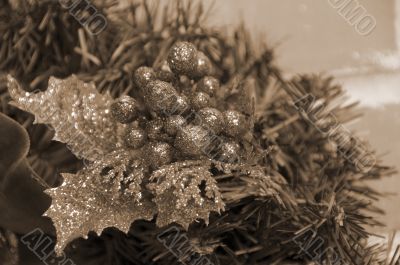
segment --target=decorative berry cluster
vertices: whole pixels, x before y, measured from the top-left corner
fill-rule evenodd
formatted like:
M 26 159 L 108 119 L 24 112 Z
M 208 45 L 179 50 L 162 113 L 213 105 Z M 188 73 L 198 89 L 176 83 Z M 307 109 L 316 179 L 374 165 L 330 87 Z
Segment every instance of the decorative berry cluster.
M 139 87 L 141 98 L 137 99 L 127 96 L 122 96 L 111 105 L 111 113 L 118 122 L 129 125 L 126 132 L 125 139 L 127 147 L 144 152 L 144 158 L 153 169 L 175 161 L 207 158 L 228 163 L 238 162 L 241 158 L 241 148 L 240 140 L 251 128 L 249 118 L 244 114 L 236 110 L 224 110 L 223 97 L 219 81 L 211 76 L 212 70 L 212 65 L 209 59 L 192 44 L 188 42 L 178 42 L 171 48 L 166 62 L 158 69 L 147 67 L 139 67 L 134 74 L 135 83 Z

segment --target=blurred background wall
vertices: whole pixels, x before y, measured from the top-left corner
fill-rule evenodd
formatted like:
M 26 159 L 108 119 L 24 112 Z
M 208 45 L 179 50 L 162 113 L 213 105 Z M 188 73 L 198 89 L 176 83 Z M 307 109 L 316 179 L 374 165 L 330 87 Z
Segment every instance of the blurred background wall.
M 214 16 L 211 21 L 215 25 L 229 25 L 243 20 L 252 31 L 254 36 L 260 38 L 266 38 L 271 45 L 277 48 L 277 57 L 280 64 L 285 70 L 292 72 L 329 71 L 360 66 L 370 57 L 374 56 L 376 52 L 388 52 L 397 50 L 396 37 L 396 0 L 295 0 L 220 0 L 210 1 L 205 2 L 214 2 Z M 376 21 L 376 25 L 373 31 L 365 36 L 358 34 L 354 27 L 350 25 L 346 21 L 332 5 L 335 2 L 349 3 L 347 7 L 343 9 L 343 13 L 348 13 L 358 4 L 364 7 L 368 14 L 374 17 Z
M 363 118 L 348 126 L 358 131 L 358 135 L 369 140 L 388 165 L 400 166 L 400 51 L 399 47 L 400 31 L 400 0 L 246 0 L 202 0 L 208 3 L 214 3 L 212 15 L 209 20 L 209 24 L 218 27 L 225 27 L 228 31 L 230 26 L 244 21 L 255 39 L 264 40 L 271 46 L 275 48 L 277 63 L 289 74 L 313 72 L 331 74 L 337 77 L 337 82 L 343 84 L 352 100 L 358 100 L 365 114 Z M 362 35 L 342 16 L 348 12 L 354 11 L 357 6 L 362 8 L 365 12 L 364 16 L 369 15 L 377 22 L 371 33 Z M 400 195 L 397 194 L 382 200 L 379 205 L 387 211 L 387 216 L 381 218 L 390 228 L 400 230 Z M 400 176 L 395 176 L 370 184 L 384 192 L 397 193 L 400 187 Z M 348 6 L 342 10 L 335 8 L 341 2 L 348 2 Z

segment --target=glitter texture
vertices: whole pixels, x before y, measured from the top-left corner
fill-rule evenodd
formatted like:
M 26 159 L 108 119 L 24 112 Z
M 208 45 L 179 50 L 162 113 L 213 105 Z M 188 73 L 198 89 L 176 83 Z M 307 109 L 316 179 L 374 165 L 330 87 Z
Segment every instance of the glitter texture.
M 143 88 L 145 87 L 151 82 L 156 80 L 156 75 L 153 69 L 149 67 L 139 67 L 135 72 L 134 76 L 134 80 L 136 84 L 139 88 Z
M 153 200 L 156 204 L 158 208 L 157 226 L 163 226 L 175 222 L 187 229 L 192 222 L 198 219 L 204 219 L 208 224 L 209 215 L 211 211 L 219 212 L 224 210 L 224 205 L 215 180 L 209 171 L 210 167 L 210 162 L 206 160 L 204 161 L 188 161 L 180 162 L 165 166 L 154 172 L 149 180 L 157 182 L 149 185 L 155 196 Z
M 229 142 L 223 143 L 221 147 L 221 151 L 220 155 L 219 160 L 225 163 L 233 163 L 238 161 L 240 157 L 240 146 L 236 142 L 230 141 Z
M 186 122 L 186 119 L 183 117 L 179 115 L 172 115 L 174 116 L 167 117 L 164 123 L 164 128 L 166 132 L 167 133 L 172 136 L 176 135 L 179 129 L 185 126 Z
M 205 148 L 209 143 L 209 139 L 208 132 L 200 126 L 189 125 L 179 130 L 175 140 L 175 147 L 177 148 L 184 154 L 197 157 L 204 155 Z
M 147 163 L 153 168 L 157 168 L 171 162 L 173 158 L 173 149 L 168 143 L 160 142 L 151 142 L 145 147 L 144 151 L 145 156 L 144 156 Z
M 182 114 L 189 110 L 190 109 L 187 97 L 183 95 L 181 95 L 176 98 L 175 105 L 172 111 L 168 113 L 169 115 L 172 114 Z
M 212 66 L 210 61 L 208 57 L 204 55 L 205 54 L 201 52 L 197 52 L 196 60 L 195 61 L 195 65 L 194 69 L 192 73 L 190 73 L 190 77 L 194 79 L 202 78 L 203 77 L 210 74 Z
M 225 128 L 224 132 L 230 136 L 235 137 L 240 136 L 246 133 L 246 132 L 249 128 L 249 122 L 247 122 L 246 117 L 238 111 L 230 110 L 231 111 L 226 111 L 224 112 Z
M 147 106 L 152 110 L 157 113 L 163 115 L 161 114 L 171 113 L 174 109 L 176 105 L 176 101 L 178 96 L 173 86 L 169 83 L 157 80 L 150 83 L 143 89 L 144 93 L 144 98 Z
M 136 119 L 138 114 L 137 107 L 137 102 L 132 98 L 128 96 L 121 96 L 121 97 L 111 104 L 110 109 L 112 116 L 119 122 L 123 124 L 126 124 L 131 122 Z
M 56 252 L 61 253 L 67 243 L 76 238 L 87 235 L 90 230 L 100 234 L 106 227 L 115 227 L 127 233 L 132 222 L 138 219 L 150 220 L 157 214 L 157 226 L 164 226 L 175 222 L 187 229 L 192 222 L 201 219 L 208 223 L 210 212 L 219 212 L 225 209 L 216 181 L 210 171 L 212 159 L 219 158 L 215 151 L 222 151 L 221 157 L 231 160 L 241 147 L 235 142 L 219 145 L 221 139 L 220 134 L 224 128 L 224 116 L 219 110 L 209 107 L 214 95 L 219 87 L 219 82 L 211 78 L 204 78 L 197 84 L 189 78 L 200 77 L 210 72 L 210 61 L 190 43 L 181 42 L 174 45 L 169 54 L 168 63 L 174 73 L 170 72 L 166 64 L 160 69 L 175 76 L 173 84 L 156 79 L 157 75 L 153 69 L 148 67 L 139 67 L 134 74 L 135 83 L 140 87 L 145 105 L 139 108 L 138 104 L 141 100 L 127 96 L 122 96 L 114 101 L 110 95 L 98 93 L 94 85 L 82 82 L 75 76 L 62 80 L 50 77 L 49 87 L 46 91 L 35 94 L 23 91 L 14 79 L 9 76 L 9 89 L 14 105 L 36 115 L 36 122 L 51 124 L 56 130 L 56 139 L 67 144 L 73 153 L 86 160 L 85 167 L 75 174 L 63 174 L 64 180 L 61 186 L 46 190 L 52 199 L 52 204 L 45 214 L 52 219 L 57 232 Z M 177 76 L 184 73 L 188 76 Z
M 63 174 L 64 180 L 63 184 L 59 187 L 44 191 L 52 197 L 52 204 L 45 214 L 52 219 L 57 232 L 57 239 L 56 251 L 60 254 L 68 242 L 78 237 L 85 237 L 89 231 L 94 231 L 99 235 L 106 227 L 115 227 L 127 233 L 133 220 L 140 219 L 152 219 L 155 212 L 155 208 L 154 204 L 144 198 L 141 189 L 140 185 L 144 176 L 139 162 L 130 160 L 130 155 L 126 153 L 111 153 L 102 160 L 97 161 L 77 174 Z
M 126 145 L 130 148 L 136 149 L 141 147 L 145 144 L 147 137 L 146 138 L 146 133 L 143 129 L 139 128 L 136 128 L 128 127 L 126 133 L 125 137 L 125 141 Z
M 216 94 L 220 87 L 220 85 L 219 81 L 215 78 L 210 76 L 207 76 L 203 78 L 198 82 L 197 87 L 199 91 L 209 94 L 211 96 L 212 96 Z
M 211 100 L 209 95 L 203 92 L 196 92 L 191 99 L 191 104 L 193 109 L 197 111 L 199 110 L 210 106 L 210 100 Z
M 178 42 L 173 45 L 168 56 L 168 63 L 172 71 L 177 74 L 188 75 L 192 74 L 196 66 L 197 51 L 196 47 L 192 44 L 188 42 Z
M 160 67 L 156 70 L 156 76 L 159 80 L 167 82 L 172 82 L 176 80 L 176 77 L 174 73 L 172 73 L 167 61 L 163 61 L 163 62 Z
M 9 93 L 13 100 L 11 104 L 21 109 L 29 112 L 35 115 L 35 123 L 43 123 L 51 125 L 55 131 L 54 140 L 66 143 L 74 154 L 81 158 L 93 161 L 106 154 L 123 146 L 123 140 L 121 136 L 125 126 L 115 121 L 109 112 L 109 106 L 112 104 L 113 100 L 109 94 L 99 94 L 93 84 L 80 81 L 75 75 L 63 80 L 52 77 L 49 80 L 49 87 L 45 92 L 33 93 L 26 92 L 22 89 L 14 78 L 8 75 L 8 81 Z
M 163 128 L 164 126 L 164 122 L 160 119 L 153 119 L 155 120 L 148 121 L 146 125 L 145 124 L 146 133 L 149 139 L 152 140 L 162 140 L 166 138 L 167 136 L 164 132 Z
M 223 130 L 224 126 L 224 119 L 222 113 L 218 110 L 214 108 L 204 108 L 199 111 L 197 116 L 195 120 L 195 124 L 201 126 L 207 130 L 212 132 L 214 134 L 218 134 Z

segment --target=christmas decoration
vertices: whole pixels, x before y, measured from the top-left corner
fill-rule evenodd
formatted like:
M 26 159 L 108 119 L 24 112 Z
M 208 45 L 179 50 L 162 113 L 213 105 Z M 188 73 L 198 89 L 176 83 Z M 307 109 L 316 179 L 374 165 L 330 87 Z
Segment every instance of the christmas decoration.
M 156 142 L 154 143 L 149 143 L 146 147 L 145 151 L 145 155 L 148 159 L 149 163 L 153 168 L 157 168 L 163 165 L 167 164 L 171 162 L 173 158 L 173 150 L 171 146 L 167 143 L 160 142 Z
M 186 120 L 185 118 L 179 115 L 173 115 L 171 116 L 166 118 L 164 125 L 165 131 L 171 136 L 175 136 L 179 130 L 185 126 L 187 121 Z
M 10 96 L 16 100 L 12 103 L 17 107 L 35 114 L 35 121 L 39 123 L 51 124 L 56 132 L 53 139 L 66 143 L 74 154 L 85 159 L 94 160 L 123 145 L 123 139 L 117 132 L 123 130 L 123 126 L 114 120 L 111 114 L 110 107 L 113 102 L 112 96 L 99 94 L 93 84 L 88 84 L 81 81 L 75 76 L 72 76 L 64 80 L 54 78 L 50 78 L 49 83 L 49 88 L 44 92 L 35 94 L 23 91 L 15 79 L 11 77 L 8 78 Z
M 200 80 L 197 85 L 198 90 L 208 94 L 211 96 L 215 95 L 217 91 L 218 91 L 220 86 L 219 82 L 216 78 L 208 76 L 206 76 Z
M 211 74 L 212 65 L 209 59 L 205 54 L 201 52 L 197 52 L 194 64 L 194 68 L 192 72 L 188 73 L 191 78 L 195 79 L 200 78 L 207 75 Z
M 268 46 L 255 46 L 244 26 L 237 27 L 230 35 L 204 25 L 209 13 L 201 3 L 178 1 L 163 8 L 140 1 L 120 7 L 112 0 L 92 1 L 97 10 L 108 20 L 108 27 L 99 35 L 90 35 L 85 27 L 57 2 L 0 0 L 0 30 L 4 39 L 0 43 L 1 74 L 10 74 L 9 78 L 0 78 L 1 111 L 26 126 L 31 140 L 31 151 L 3 166 L 7 170 L 22 160 L 28 169 L 31 164 L 35 185 L 43 185 L 41 189 L 20 183 L 15 186 L 26 189 L 16 194 L 29 194 L 29 188 L 35 191 L 32 202 L 44 188 L 52 200 L 51 207 L 42 200 L 35 205 L 51 219 L 56 229 L 58 255 L 63 251 L 77 264 L 175 264 L 201 261 L 205 264 L 283 264 L 287 262 L 333 264 L 398 264 L 398 258 L 387 257 L 385 246 L 369 246 L 366 241 L 370 235 L 366 226 L 380 225 L 369 213 L 378 211 L 370 201 L 378 199 L 380 194 L 365 184 L 363 180 L 376 179 L 392 174 L 394 170 L 378 161 L 367 171 L 363 171 L 343 155 L 356 152 L 356 136 L 335 132 L 335 139 L 350 139 L 351 144 L 338 145 L 319 132 L 293 104 L 301 96 L 312 94 L 320 102 L 329 106 L 338 121 L 344 123 L 352 118 L 351 107 L 334 104 L 343 91 L 341 87 L 333 84 L 332 78 L 304 74 L 287 81 L 274 61 L 273 52 Z M 320 115 L 317 125 L 328 127 L 332 120 L 328 115 Z M 16 230 L 14 222 L 0 218 L 8 230 Z M 0 149 L 0 161 L 9 161 L 6 151 Z M 36 123 L 48 124 L 52 130 Z M 51 229 L 44 229 L 46 233 L 53 235 Z
M 139 80 L 138 76 L 151 73 L 150 69 L 141 67 L 135 74 L 136 83 L 144 84 L 142 99 L 144 106 L 139 106 L 139 100 L 124 95 L 113 101 L 109 95 L 99 94 L 92 84 L 83 83 L 75 75 L 63 81 L 52 77 L 49 81 L 49 87 L 46 91 L 35 94 L 24 92 L 14 78 L 8 77 L 10 95 L 14 99 L 13 104 L 27 111 L 34 113 L 37 122 L 50 124 L 56 130 L 55 139 L 67 143 L 73 152 L 82 158 L 89 160 L 90 164 L 76 174 L 63 174 L 64 180 L 62 186 L 46 191 L 53 199 L 52 205 L 45 215 L 52 218 L 57 231 L 58 241 L 56 249 L 59 254 L 71 240 L 77 237 L 84 236 L 91 230 L 99 234 L 107 227 L 113 226 L 127 232 L 131 221 L 138 219 L 151 219 L 155 215 L 153 201 L 157 206 L 157 224 L 164 226 L 174 222 L 183 225 L 187 230 L 192 221 L 202 218 L 207 223 L 211 211 L 219 212 L 225 208 L 215 180 L 210 172 L 211 164 L 206 161 L 195 162 L 187 161 L 185 155 L 190 154 L 198 158 L 211 156 L 205 148 L 211 134 L 219 134 L 224 128 L 224 116 L 219 110 L 212 108 L 200 109 L 192 125 L 182 126 L 188 122 L 181 116 L 168 117 L 168 114 L 181 109 L 182 105 L 190 109 L 186 102 L 182 104 L 178 98 L 183 98 L 170 83 L 158 80 L 148 81 L 149 78 Z M 238 162 L 239 144 L 232 142 L 222 144 L 220 159 L 226 160 L 230 163 Z M 191 43 L 185 43 L 182 49 L 172 48 L 172 52 L 178 61 L 170 60 L 170 66 L 178 76 L 179 67 L 171 67 L 186 55 L 188 47 L 193 47 Z M 146 109 L 159 116 L 145 122 L 145 129 L 135 128 L 133 122 L 147 113 L 139 113 L 139 109 Z M 171 135 L 177 134 L 174 141 L 164 129 L 165 119 L 174 118 L 167 128 Z M 143 189 L 142 182 L 146 179 L 150 180 L 149 190 Z M 73 128 L 64 128 L 59 121 L 68 121 Z M 176 209 L 162 204 L 166 202 L 175 202 Z M 169 165 L 176 157 L 183 161 Z M 154 199 L 143 196 L 154 192 Z M 109 217 L 102 219 L 106 212 L 110 213 Z M 182 153 L 176 155 L 175 147 Z M 162 140 L 169 140 L 173 145 Z M 91 135 L 97 135 L 92 140 Z
M 174 104 L 175 104 L 173 109 L 169 113 L 167 110 L 166 114 L 168 115 L 173 114 L 185 114 L 189 109 L 189 102 L 188 98 L 184 95 L 179 95 L 181 96 L 177 96 L 175 101 Z
M 148 121 L 147 122 L 145 125 L 146 132 L 150 140 L 162 140 L 164 136 L 163 130 L 164 126 L 164 122 L 159 118 L 157 119 L 156 119 Z
M 230 141 L 222 144 L 221 149 L 220 160 L 223 161 L 229 162 L 231 163 L 236 162 L 240 160 L 239 154 L 241 153 L 240 150 L 240 146 L 235 142 Z
M 198 66 L 198 53 L 196 47 L 192 43 L 186 42 L 178 42 L 172 47 L 169 53 L 168 58 L 168 62 L 171 70 L 178 74 L 185 75 L 194 75 L 198 73 L 195 71 Z
M 224 125 L 223 121 L 223 117 L 222 113 L 218 110 L 213 108 L 204 108 L 198 111 L 198 115 L 195 120 L 195 122 L 199 125 L 215 134 L 219 134 L 223 129 Z
M 150 180 L 157 182 L 154 184 L 150 184 L 150 189 L 155 191 L 155 199 L 158 209 L 157 225 L 164 226 L 174 222 L 181 224 L 186 230 L 192 222 L 197 219 L 204 219 L 208 224 L 209 215 L 211 211 L 215 211 L 219 212 L 224 209 L 224 204 L 217 187 L 216 182 L 209 171 L 210 167 L 210 163 L 206 161 L 192 161 L 177 163 L 162 167 L 153 173 Z
M 57 231 L 57 244 L 56 249 L 58 253 L 61 253 L 67 243 L 72 240 L 80 236 L 86 237 L 88 231 L 94 231 L 100 234 L 107 227 L 116 227 L 123 231 L 128 232 L 132 220 L 139 219 L 152 219 L 154 214 L 153 206 L 151 202 L 143 198 L 140 185 L 144 177 L 144 174 L 140 164 L 135 161 L 131 161 L 132 158 L 127 154 L 123 153 L 111 153 L 102 160 L 98 160 L 88 167 L 84 169 L 77 174 L 63 174 L 64 180 L 62 186 L 46 191 L 53 199 L 52 205 L 45 214 L 52 219 Z
M 241 113 L 237 111 L 231 110 L 227 111 L 226 111 L 222 114 L 224 115 L 225 133 L 233 137 L 240 136 L 244 134 L 249 128 L 249 123 L 247 118 Z
M 150 83 L 145 87 L 143 89 L 144 98 L 147 106 L 158 114 L 169 113 L 173 113 L 174 109 L 176 105 L 177 97 L 177 93 L 171 84 L 163 81 L 156 80 L 156 81 Z
M 110 108 L 111 116 L 112 114 L 113 118 L 119 122 L 124 124 L 132 122 L 133 120 L 137 118 L 137 105 L 136 101 L 132 98 L 128 96 L 122 96 L 122 97 L 112 104 Z
M 198 111 L 199 110 L 210 106 L 210 102 L 211 100 L 210 96 L 208 94 L 201 92 L 197 92 L 199 93 L 195 93 L 191 99 L 191 103 L 194 110 Z
M 139 67 L 136 71 L 134 75 L 134 79 L 137 86 L 141 88 L 145 88 L 149 83 L 156 80 L 156 74 L 152 68 L 148 67 Z
M 146 132 L 142 129 L 140 128 L 128 127 L 126 133 L 125 138 L 125 142 L 129 148 L 130 147 L 134 149 L 137 149 L 141 147 L 145 144 L 146 140 Z
M 209 143 L 208 131 L 199 126 L 189 125 L 180 129 L 175 139 L 175 143 L 174 144 L 183 154 L 198 157 L 202 156 L 204 153 L 204 149 Z

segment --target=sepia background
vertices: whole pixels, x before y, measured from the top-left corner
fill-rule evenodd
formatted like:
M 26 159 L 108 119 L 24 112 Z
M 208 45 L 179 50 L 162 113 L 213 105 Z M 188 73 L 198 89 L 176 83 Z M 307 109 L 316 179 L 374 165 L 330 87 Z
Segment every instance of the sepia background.
M 346 0 L 349 12 L 358 5 L 364 8 L 368 14 L 376 20 L 376 27 L 367 35 L 362 35 L 330 4 L 341 0 L 219 0 L 205 0 L 215 7 L 208 22 L 211 26 L 224 27 L 228 30 L 230 25 L 244 21 L 255 39 L 266 40 L 269 45 L 275 48 L 275 54 L 278 65 L 286 72 L 290 74 L 304 73 L 316 73 L 331 74 L 335 76 L 338 83 L 342 84 L 347 91 L 350 100 L 360 102 L 359 108 L 363 111 L 364 116 L 346 127 L 357 131 L 359 137 L 367 139 L 378 152 L 379 157 L 389 165 L 398 166 L 400 157 L 400 0 Z M 389 229 L 400 230 L 400 196 L 398 192 L 400 185 L 400 176 L 398 175 L 370 184 L 383 192 L 392 194 L 381 200 L 380 205 L 387 213 L 382 219 Z
M 265 42 L 274 52 L 275 65 L 279 66 L 287 78 L 300 74 L 310 73 L 335 76 L 335 82 L 342 85 L 347 93 L 347 102 L 359 102 L 358 111 L 364 115 L 344 127 L 355 132 L 357 136 L 368 141 L 373 149 L 377 150 L 377 158 L 384 161 L 385 165 L 397 167 L 400 171 L 400 23 L 400 0 L 186 0 L 190 1 L 200 1 L 209 6 L 213 6 L 205 23 L 221 31 L 229 31 L 242 22 L 249 30 L 255 43 Z M 387 195 L 378 202 L 378 206 L 387 213 L 376 217 L 387 226 L 371 229 L 374 234 L 388 238 L 391 231 L 398 231 L 394 245 L 400 244 L 400 172 L 392 176 L 376 181 L 370 181 L 369 185 Z M 368 16 L 376 23 L 368 34 L 361 33 L 356 22 L 358 16 Z M 21 256 L 33 257 L 34 252 L 26 250 Z M 171 0 L 149 0 L 156 2 L 167 3 Z M 345 10 L 333 4 L 344 3 Z M 371 236 L 370 241 L 385 241 Z M 123 5 L 130 0 L 116 0 Z

